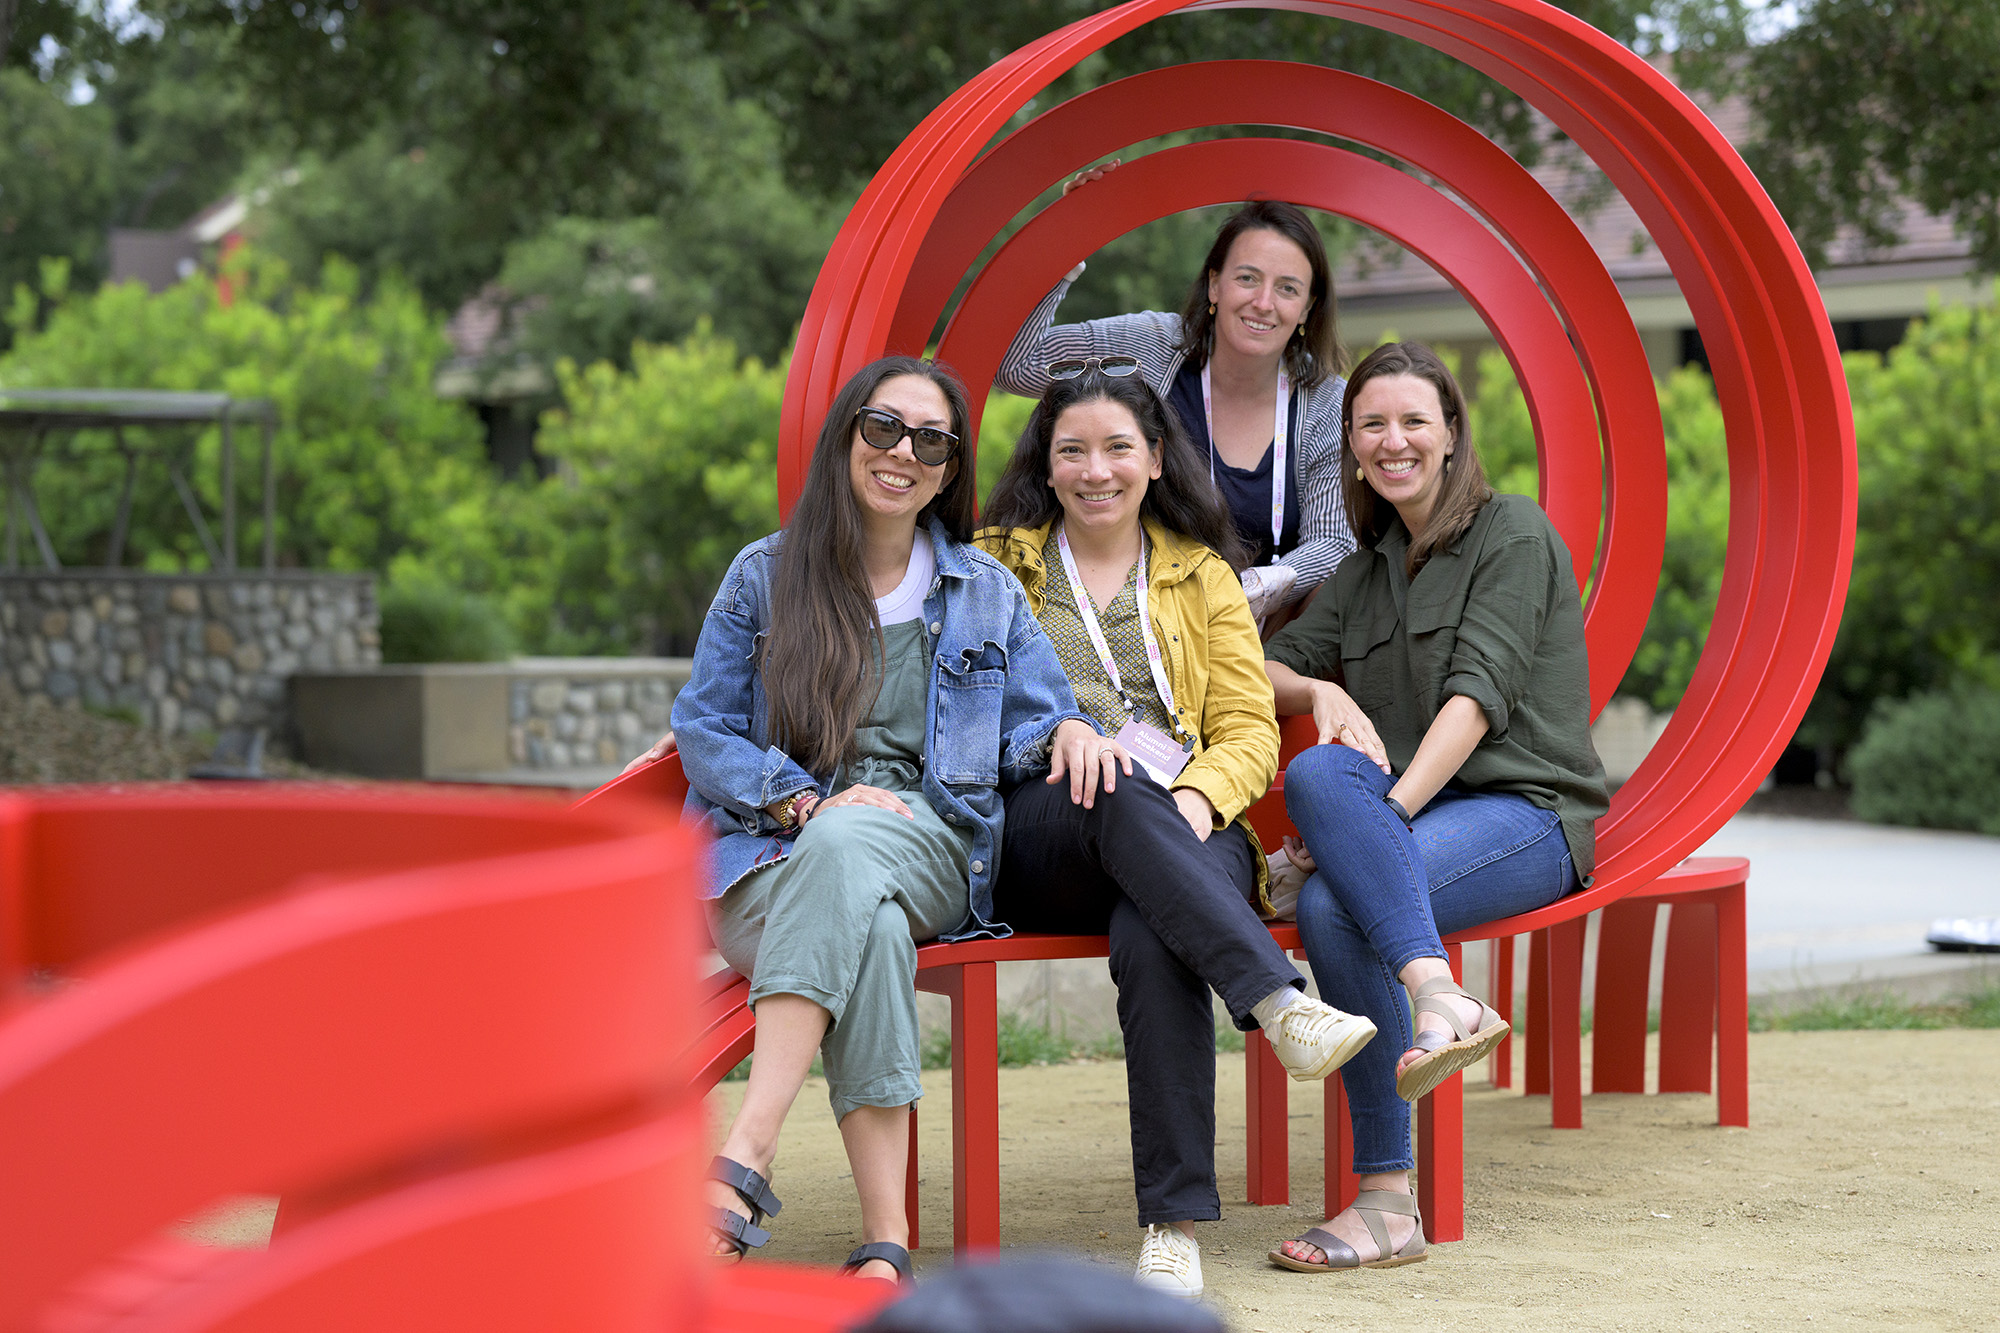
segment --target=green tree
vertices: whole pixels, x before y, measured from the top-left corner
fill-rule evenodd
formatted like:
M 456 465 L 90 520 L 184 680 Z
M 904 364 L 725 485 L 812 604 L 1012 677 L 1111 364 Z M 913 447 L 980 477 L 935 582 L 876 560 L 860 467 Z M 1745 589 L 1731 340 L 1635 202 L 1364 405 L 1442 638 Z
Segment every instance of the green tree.
M 1674 19 L 1688 40 L 1687 74 L 1712 89 L 1743 94 L 1756 116 L 1757 136 L 1744 153 L 1815 264 L 1843 227 L 1853 227 L 1870 245 L 1887 246 L 1897 238 L 1907 200 L 1955 221 L 1984 271 L 2000 270 L 2000 7 L 1987 0 L 1925 0 L 1919 4 L 1878 0 L 1804 0 L 1792 7 L 1796 22 L 1767 41 L 1752 43 L 1743 0 L 1693 0 Z
M 1798 735 L 1830 761 L 1854 744 L 1877 700 L 1901 699 L 1967 682 L 2000 689 L 2000 490 L 1994 485 L 1992 460 L 2000 442 L 2000 316 L 1986 307 L 1936 306 L 1886 358 L 1860 353 L 1846 358 L 1860 460 L 1860 493 L 1853 574 L 1841 625 L 1824 678 Z
M 565 405 L 545 415 L 538 444 L 558 465 L 539 492 L 553 546 L 546 582 L 517 594 L 511 606 L 529 641 L 556 652 L 689 651 L 721 575 L 741 545 L 778 526 L 775 474 L 776 438 L 784 372 L 740 356 L 734 346 L 704 327 L 676 346 L 634 346 L 630 373 L 604 362 L 580 368 L 566 361 L 559 366 Z
M 1039 37 L 1106 7 L 1097 0 L 1024 0 L 1009 4 L 943 3 L 912 5 L 890 0 L 830 0 L 810 5 L 772 5 L 759 0 L 725 0 L 694 6 L 704 12 L 715 49 L 724 53 L 733 91 L 759 99 L 785 128 L 786 162 L 796 177 L 826 196 L 855 192 L 914 127 L 950 93 L 996 61 Z M 1198 60 L 1256 58 L 1312 61 L 1382 78 L 1467 118 L 1517 152 L 1532 155 L 1538 142 L 1529 108 L 1499 85 L 1447 55 L 1381 30 L 1307 14 L 1256 10 L 1177 14 L 1147 25 L 1092 56 L 1027 109 L 1030 115 L 1077 91 L 1149 68 Z M 1636 40 L 1653 5 L 1642 0 L 1574 0 L 1563 6 L 1620 40 Z
M 68 257 L 78 278 L 89 283 L 101 275 L 104 267 L 104 228 L 112 210 L 117 153 L 111 118 L 103 107 L 69 105 L 55 87 L 20 68 L 0 68 L 0 291 L 12 292 L 17 284 L 35 284 L 40 261 L 47 257 Z
M 17 287 L 12 315 L 17 342 L 0 360 L 0 383 L 10 387 L 52 386 L 220 391 L 277 403 L 277 545 L 281 563 L 308 568 L 385 569 L 398 551 L 426 544 L 456 506 L 484 507 L 497 484 L 485 462 L 478 421 L 462 405 L 438 399 L 430 389 L 436 363 L 447 348 L 439 322 L 407 287 L 387 282 L 364 299 L 352 268 L 331 263 L 318 286 L 293 285 L 282 266 L 248 253 L 230 270 L 236 299 L 223 305 L 214 282 L 200 275 L 156 295 L 133 283 L 71 295 L 62 290 L 59 264 L 46 294 L 55 308 L 43 327 L 35 329 L 36 296 Z M 73 462 L 45 461 L 35 479 L 39 506 L 64 563 L 92 564 L 103 556 L 123 469 L 104 431 L 79 436 Z M 139 471 L 129 544 L 134 556 L 157 568 L 203 568 L 207 559 L 158 461 Z M 238 507 L 245 520 L 240 550 L 257 551 L 262 540 L 254 432 L 238 431 Z M 194 437 L 188 476 L 211 516 L 219 509 L 220 432 L 207 428 Z M 189 446 L 186 431 L 129 432 L 131 443 L 153 448 Z

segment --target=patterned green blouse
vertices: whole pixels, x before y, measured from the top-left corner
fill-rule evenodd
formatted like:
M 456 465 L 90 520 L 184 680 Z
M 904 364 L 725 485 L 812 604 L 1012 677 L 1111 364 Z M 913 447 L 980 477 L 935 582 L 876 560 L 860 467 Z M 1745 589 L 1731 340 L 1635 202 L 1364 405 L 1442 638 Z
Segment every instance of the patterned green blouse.
M 1060 525 L 1053 526 L 1042 552 L 1047 577 L 1040 620 L 1070 680 L 1079 710 L 1095 721 L 1105 734 L 1114 737 L 1128 719 L 1124 704 L 1112 686 L 1079 615 L 1057 541 Z M 1138 719 L 1172 736 L 1173 722 L 1159 695 L 1148 661 L 1136 608 L 1137 562 L 1108 608 L 1097 608 L 1087 589 L 1084 595 L 1098 612 L 1100 626 L 1127 690 L 1138 709 Z

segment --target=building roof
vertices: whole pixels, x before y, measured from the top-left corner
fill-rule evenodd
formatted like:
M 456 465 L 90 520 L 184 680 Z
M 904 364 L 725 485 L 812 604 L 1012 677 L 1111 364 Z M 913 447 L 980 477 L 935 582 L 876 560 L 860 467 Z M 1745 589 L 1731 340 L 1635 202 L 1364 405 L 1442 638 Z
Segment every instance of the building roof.
M 1546 145 L 1541 162 L 1529 171 L 1569 212 L 1626 294 L 1678 291 L 1671 269 L 1631 204 L 1574 143 L 1560 137 L 1551 123 L 1538 117 Z M 1957 233 L 1951 221 L 1906 202 L 1893 246 L 1869 252 L 1857 235 L 1845 232 L 1829 247 L 1826 259 L 1814 272 L 1823 288 L 1887 277 L 1957 276 L 1971 269 L 1969 242 Z M 1350 251 L 1335 269 L 1335 288 L 1343 307 L 1384 309 L 1453 291 L 1445 278 L 1416 256 L 1386 241 Z M 1719 103 L 1695 91 L 1689 94 L 1732 144 L 1741 145 L 1751 136 L 1751 112 L 1739 97 Z M 1656 57 L 1654 66 L 1672 77 L 1670 62 Z

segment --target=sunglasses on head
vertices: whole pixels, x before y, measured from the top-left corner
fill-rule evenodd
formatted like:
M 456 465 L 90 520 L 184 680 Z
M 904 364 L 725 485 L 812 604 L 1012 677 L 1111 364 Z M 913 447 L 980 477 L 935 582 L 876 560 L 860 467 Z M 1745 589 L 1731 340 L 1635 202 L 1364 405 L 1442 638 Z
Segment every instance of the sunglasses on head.
M 1057 381 L 1073 379 L 1094 372 L 1113 378 L 1123 378 L 1136 374 L 1140 368 L 1137 357 L 1126 355 L 1109 356 L 1059 360 L 1049 364 L 1046 369 L 1050 379 Z
M 864 406 L 857 410 L 856 423 L 863 442 L 879 450 L 892 450 L 907 435 L 912 443 L 912 451 L 916 459 L 927 466 L 938 466 L 948 461 L 959 449 L 959 437 L 950 432 L 930 427 L 911 427 L 895 414 L 878 408 Z

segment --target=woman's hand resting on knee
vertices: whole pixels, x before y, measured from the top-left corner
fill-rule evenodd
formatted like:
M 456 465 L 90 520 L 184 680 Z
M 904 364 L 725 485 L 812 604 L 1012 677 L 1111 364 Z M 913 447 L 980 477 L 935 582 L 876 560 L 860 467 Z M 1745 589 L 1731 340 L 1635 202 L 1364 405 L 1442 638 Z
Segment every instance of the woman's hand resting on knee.
M 1125 749 L 1115 741 L 1101 735 L 1088 724 L 1073 718 L 1058 724 L 1051 741 L 1051 771 L 1045 781 L 1052 785 L 1068 777 L 1073 803 L 1092 808 L 1100 780 L 1105 791 L 1115 790 L 1117 774 L 1129 776 L 1133 773 L 1133 761 Z
M 914 819 L 914 815 L 906 803 L 895 794 L 887 790 L 863 784 L 856 784 L 812 805 L 807 816 L 808 822 L 821 816 L 830 810 L 848 806 L 864 805 L 876 807 Z
M 1386 773 L 1392 772 L 1385 748 L 1374 726 L 1365 713 L 1344 690 L 1331 682 L 1312 681 L 1313 716 L 1320 744 L 1338 743 L 1360 750 Z

